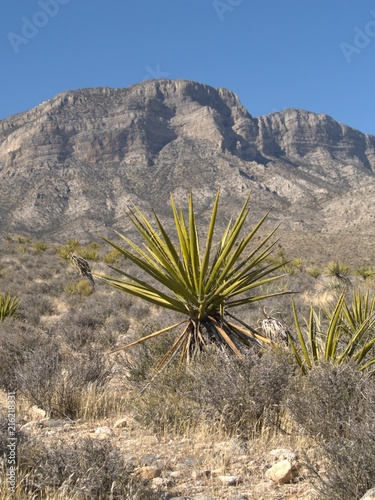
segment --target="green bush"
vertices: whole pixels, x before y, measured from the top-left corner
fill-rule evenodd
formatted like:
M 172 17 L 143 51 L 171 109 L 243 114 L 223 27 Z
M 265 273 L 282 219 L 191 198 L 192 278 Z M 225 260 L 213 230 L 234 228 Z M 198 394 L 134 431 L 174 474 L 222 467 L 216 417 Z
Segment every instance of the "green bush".
M 65 290 L 68 295 L 77 295 L 83 298 L 93 294 L 94 290 L 94 288 L 90 282 L 86 280 L 80 280 L 77 282 L 71 282 L 67 284 Z
M 107 253 L 104 257 L 104 262 L 107 264 L 115 264 L 119 262 L 121 260 L 122 256 L 122 255 L 117 249 L 113 249 L 113 250 Z

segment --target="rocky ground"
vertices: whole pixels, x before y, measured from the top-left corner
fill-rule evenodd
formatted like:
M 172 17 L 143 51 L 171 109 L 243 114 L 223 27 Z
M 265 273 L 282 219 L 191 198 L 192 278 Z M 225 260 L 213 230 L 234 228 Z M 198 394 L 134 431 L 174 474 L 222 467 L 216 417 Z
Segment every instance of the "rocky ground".
M 130 416 L 93 422 L 72 422 L 62 419 L 46 419 L 43 411 L 33 407 L 23 415 L 23 423 L 19 429 L 28 439 L 41 441 L 57 446 L 63 442 L 73 444 L 80 438 L 90 438 L 96 440 L 107 440 L 122 450 L 127 463 L 132 467 L 134 476 L 159 495 L 160 499 L 187 499 L 204 500 L 219 499 L 242 500 L 248 499 L 267 500 L 287 499 L 306 500 L 316 498 L 304 460 L 298 453 L 301 443 L 289 438 L 261 438 L 246 444 L 234 438 L 228 440 L 224 436 L 210 435 L 209 429 L 202 429 L 202 433 L 183 437 L 158 437 L 144 429 Z

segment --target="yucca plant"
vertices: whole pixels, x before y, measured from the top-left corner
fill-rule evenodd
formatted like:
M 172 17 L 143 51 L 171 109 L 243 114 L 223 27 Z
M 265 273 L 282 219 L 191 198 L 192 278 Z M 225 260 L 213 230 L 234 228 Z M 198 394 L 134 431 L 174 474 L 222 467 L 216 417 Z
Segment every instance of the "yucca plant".
M 358 266 L 356 270 L 356 274 L 361 277 L 364 279 L 362 280 L 366 280 L 369 278 L 373 278 L 375 275 L 375 267 L 367 265 L 362 265 L 364 266 Z
M 0 295 L 0 321 L 3 321 L 7 317 L 12 317 L 10 316 L 16 317 L 18 308 L 20 304 L 19 299 L 17 295 L 13 295 L 6 293 Z
M 326 276 L 336 278 L 339 283 L 346 285 L 352 285 L 349 277 L 350 271 L 349 266 L 342 262 L 334 261 L 329 263 L 326 267 L 325 272 Z
M 321 276 L 321 271 L 319 267 L 314 265 L 313 265 L 308 268 L 307 269 L 306 271 L 308 275 L 315 279 L 319 278 L 320 274 Z
M 375 317 L 375 294 L 371 295 L 368 290 L 365 295 L 358 291 L 354 290 L 351 305 L 348 305 L 346 300 L 344 303 L 343 308 L 343 319 L 342 328 L 344 332 L 346 332 L 348 337 L 352 336 L 356 330 L 361 325 L 370 317 Z M 373 336 L 375 336 L 375 330 L 374 328 Z
M 331 362 L 338 365 L 350 361 L 355 362 L 361 371 L 366 369 L 375 364 L 375 327 L 374 298 L 370 301 L 367 294 L 364 298 L 358 291 L 354 296 L 351 308 L 348 304 L 344 293 L 340 296 L 334 308 L 326 314 L 326 321 L 322 320 L 321 316 L 311 307 L 308 321 L 306 323 L 305 336 L 302 330 L 294 302 L 292 302 L 295 324 L 297 332 L 297 341 L 295 341 L 289 336 L 289 343 L 294 354 L 297 362 L 303 373 L 307 373 L 308 369 L 323 362 Z M 298 340 L 299 348 L 297 347 Z
M 71 240 L 67 241 L 65 245 L 60 246 L 56 248 L 56 252 L 59 256 L 60 257 L 66 260 L 69 254 L 70 253 L 76 251 L 79 246 L 79 241 L 74 239 L 75 240 Z
M 188 361 L 193 358 L 209 343 L 217 343 L 229 347 L 238 357 L 242 356 L 239 348 L 241 344 L 249 345 L 253 342 L 271 342 L 231 314 L 235 308 L 288 292 L 263 293 L 254 291 L 282 276 L 273 274 L 284 264 L 270 263 L 268 258 L 275 244 L 270 241 L 276 229 L 254 247 L 250 248 L 256 234 L 266 219 L 267 213 L 249 233 L 244 234 L 244 226 L 250 209 L 248 197 L 234 222 L 230 221 L 216 247 L 214 239 L 219 200 L 219 191 L 213 205 L 204 248 L 199 240 L 192 193 L 189 197 L 187 218 L 176 206 L 172 196 L 171 203 L 176 233 L 175 244 L 154 211 L 154 226 L 136 206 L 128 212 L 129 219 L 143 240 L 143 245 L 139 246 L 124 235 L 119 234 L 127 247 L 122 246 L 108 239 L 104 239 L 151 278 L 147 281 L 112 266 L 109 266 L 125 278 L 101 275 L 94 275 L 121 291 L 137 296 L 147 301 L 185 316 L 185 320 L 158 331 L 120 348 L 126 348 L 174 329 L 180 328 L 175 340 L 162 358 L 160 365 L 180 350 L 180 359 Z

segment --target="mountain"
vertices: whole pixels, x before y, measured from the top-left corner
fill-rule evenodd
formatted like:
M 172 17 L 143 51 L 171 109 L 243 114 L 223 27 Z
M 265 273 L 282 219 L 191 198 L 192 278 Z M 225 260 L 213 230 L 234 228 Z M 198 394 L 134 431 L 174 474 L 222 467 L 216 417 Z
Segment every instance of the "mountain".
M 153 208 L 166 219 L 170 213 L 168 201 L 171 193 L 183 207 L 190 188 L 194 191 L 197 211 L 203 221 L 209 211 L 216 191 L 220 187 L 222 192 L 223 222 L 237 211 L 248 193 L 252 193 L 253 221 L 270 209 L 269 228 L 280 222 L 281 244 L 295 255 L 315 259 L 323 255 L 332 259 L 342 255 L 352 260 L 358 257 L 358 242 L 362 259 L 371 260 L 372 244 L 375 231 L 375 136 L 367 135 L 337 122 L 329 116 L 296 109 L 290 109 L 256 118 L 252 117 L 233 92 L 190 81 L 178 80 L 149 80 L 124 89 L 96 88 L 64 92 L 32 109 L 0 121 L 0 174 L 1 190 L 0 221 L 2 233 L 20 233 L 60 241 L 73 238 L 91 240 L 113 228 L 123 230 L 130 227 L 125 215 L 128 206 L 135 203 L 148 212 Z

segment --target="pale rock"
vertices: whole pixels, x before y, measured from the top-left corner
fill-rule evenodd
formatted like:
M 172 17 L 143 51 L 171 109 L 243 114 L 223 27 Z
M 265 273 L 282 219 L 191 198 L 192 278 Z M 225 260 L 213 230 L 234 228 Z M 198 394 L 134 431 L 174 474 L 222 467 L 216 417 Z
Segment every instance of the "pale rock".
M 113 433 L 112 429 L 110 427 L 106 426 L 102 426 L 95 429 L 95 433 L 104 433 L 110 435 L 114 434 Z
M 234 486 L 240 483 L 241 482 L 241 478 L 238 476 L 226 475 L 222 475 L 224 476 L 218 476 L 219 481 L 224 485 L 229 486 Z
M 375 488 L 371 488 L 373 489 L 368 490 L 365 494 L 360 500 L 375 500 Z
M 161 487 L 167 487 L 172 485 L 174 481 L 168 478 L 158 477 L 155 478 L 153 478 L 151 482 L 151 487 L 154 489 L 158 489 Z
M 265 473 L 266 477 L 279 484 L 283 484 L 290 483 L 298 474 L 298 466 L 287 459 L 285 459 L 278 462 L 270 468 Z
M 174 478 L 172 479 L 177 479 L 182 477 L 182 471 L 178 470 L 174 471 L 172 471 L 169 473 L 170 477 Z
M 27 415 L 30 419 L 36 421 L 44 419 L 46 416 L 46 411 L 42 409 L 35 405 L 28 410 Z
M 115 429 L 118 428 L 123 428 L 127 427 L 128 423 L 128 422 L 127 418 L 123 417 L 125 418 L 121 418 L 116 421 L 113 426 Z
M 104 427 L 99 427 L 95 429 L 95 431 L 94 435 L 96 439 L 103 440 L 107 439 L 113 436 L 113 430 L 106 426 L 102 426 Z

